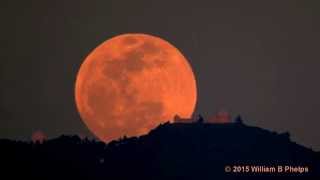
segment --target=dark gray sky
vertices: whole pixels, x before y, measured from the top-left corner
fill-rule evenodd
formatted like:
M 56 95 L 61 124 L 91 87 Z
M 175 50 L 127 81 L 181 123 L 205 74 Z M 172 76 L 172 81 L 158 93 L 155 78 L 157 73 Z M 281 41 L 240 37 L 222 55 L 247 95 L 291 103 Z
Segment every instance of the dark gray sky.
M 281 0 L 269 1 L 226 1 L 172 1 L 159 0 L 127 1 L 113 0 L 99 1 L 93 0 L 87 1 L 71 0 L 65 1 L 36 0 L 32 1 L 1 1 L 0 10 L 1 65 L 0 118 L 0 138 L 29 138 L 34 130 L 44 131 L 50 138 L 63 134 L 90 134 L 77 113 L 74 101 L 74 84 L 78 68 L 88 53 L 100 43 L 116 35 L 129 32 L 146 33 L 162 37 L 176 46 L 188 58 L 195 73 L 198 85 L 198 100 L 196 112 L 209 116 L 222 108 L 228 110 L 232 115 L 241 114 L 248 124 L 262 127 L 280 132 L 289 131 L 298 143 L 320 150 L 320 133 L 319 129 L 320 95 L 319 71 L 320 63 L 320 4 L 318 0 L 310 1 Z

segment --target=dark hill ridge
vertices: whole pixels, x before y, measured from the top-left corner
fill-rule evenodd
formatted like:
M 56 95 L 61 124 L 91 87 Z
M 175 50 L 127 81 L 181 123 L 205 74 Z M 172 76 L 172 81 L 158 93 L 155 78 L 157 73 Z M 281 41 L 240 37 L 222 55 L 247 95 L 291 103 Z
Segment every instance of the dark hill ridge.
M 204 152 L 205 151 L 211 152 L 217 150 L 227 153 L 231 153 L 225 158 L 236 159 L 242 158 L 245 159 L 251 158 L 256 159 L 286 159 L 291 160 L 296 158 L 299 159 L 308 159 L 314 152 L 310 149 L 306 148 L 291 141 L 289 133 L 284 133 L 280 134 L 256 127 L 252 127 L 241 124 L 234 123 L 222 124 L 198 124 L 167 124 L 160 126 L 149 133 L 146 139 L 151 143 L 157 144 L 159 146 L 171 146 L 180 149 L 187 146 L 191 149 L 184 151 L 190 151 L 191 154 L 198 151 Z
M 1 163 L 5 168 L 5 172 L 12 176 L 37 179 L 65 179 L 69 178 L 76 179 L 159 179 L 237 179 L 241 178 L 246 179 L 252 177 L 252 179 L 277 178 L 274 176 L 295 176 L 303 178 L 319 177 L 319 154 L 291 141 L 288 133 L 280 134 L 256 127 L 247 126 L 241 123 L 217 124 L 195 123 L 189 124 L 173 123 L 165 123 L 152 130 L 146 135 L 138 137 L 124 138 L 105 144 L 101 142 L 82 140 L 76 136 L 62 136 L 56 139 L 46 141 L 42 144 L 27 143 L 4 140 L 0 140 L 1 156 Z M 242 168 L 260 166 L 270 167 L 277 166 L 308 167 L 309 173 L 254 173 L 250 172 L 244 173 L 225 173 L 225 166 L 234 166 Z

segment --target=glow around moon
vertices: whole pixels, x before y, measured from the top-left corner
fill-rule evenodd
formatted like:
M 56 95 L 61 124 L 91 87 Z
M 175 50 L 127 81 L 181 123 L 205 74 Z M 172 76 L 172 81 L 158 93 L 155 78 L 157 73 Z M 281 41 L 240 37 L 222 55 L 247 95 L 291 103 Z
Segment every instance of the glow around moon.
M 189 118 L 192 114 L 195 107 L 197 96 L 196 83 L 194 75 L 191 68 L 186 59 L 173 45 L 164 40 L 154 36 L 143 34 L 123 34 L 115 37 L 104 42 L 89 54 L 81 66 L 77 76 L 75 87 L 75 97 L 78 110 L 82 119 L 89 129 L 100 139 L 106 142 L 124 136 L 136 136 L 144 134 L 161 123 L 171 120 L 176 114 L 183 118 Z

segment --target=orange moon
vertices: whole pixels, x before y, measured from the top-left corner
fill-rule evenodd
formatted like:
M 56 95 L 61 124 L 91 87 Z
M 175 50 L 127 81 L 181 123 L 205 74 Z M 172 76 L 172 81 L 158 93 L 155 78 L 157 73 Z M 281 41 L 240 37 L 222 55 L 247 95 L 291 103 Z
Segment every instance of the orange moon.
M 186 59 L 179 50 L 168 42 L 158 37 L 144 34 L 124 34 L 112 38 L 104 42 L 93 50 L 86 58 L 79 69 L 75 85 L 75 101 L 81 118 L 94 135 L 95 134 L 100 140 L 107 142 L 125 136 L 138 136 L 144 134 L 161 123 L 172 120 L 175 115 L 179 115 L 182 118 L 190 118 L 193 113 L 197 98 L 196 81 L 191 67 Z

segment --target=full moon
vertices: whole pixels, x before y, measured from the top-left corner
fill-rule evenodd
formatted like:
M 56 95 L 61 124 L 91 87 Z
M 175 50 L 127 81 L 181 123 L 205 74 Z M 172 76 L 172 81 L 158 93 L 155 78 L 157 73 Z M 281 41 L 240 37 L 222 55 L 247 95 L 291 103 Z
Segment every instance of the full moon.
M 144 134 L 161 123 L 171 121 L 175 115 L 185 118 L 191 118 L 195 107 L 197 97 L 196 82 L 192 69 L 187 60 L 180 51 L 168 42 L 158 37 L 144 34 L 123 34 L 112 38 L 104 42 L 94 49 L 85 59 L 78 72 L 75 85 L 75 100 L 81 118 L 94 135 L 103 141 L 106 142 L 125 136 L 138 136 Z

